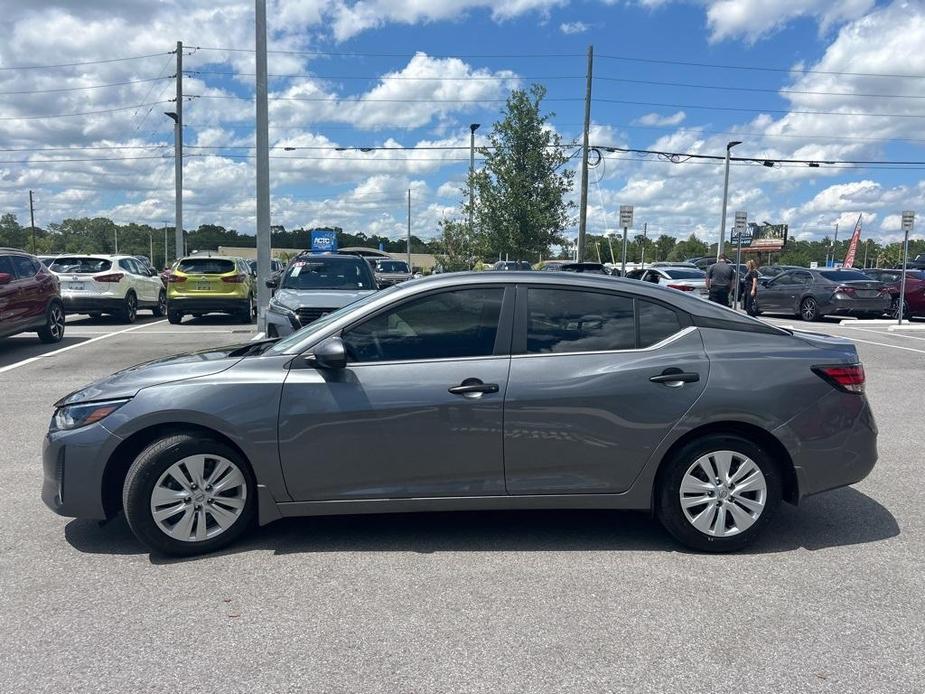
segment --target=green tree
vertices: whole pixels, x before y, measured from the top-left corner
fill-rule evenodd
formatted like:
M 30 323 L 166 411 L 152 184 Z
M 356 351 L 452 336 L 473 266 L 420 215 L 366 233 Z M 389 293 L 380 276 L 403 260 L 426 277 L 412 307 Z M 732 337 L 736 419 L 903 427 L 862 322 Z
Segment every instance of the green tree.
M 687 258 L 708 255 L 709 247 L 706 243 L 700 240 L 692 233 L 687 240 L 676 243 L 673 249 L 669 254 L 668 260 L 677 261 L 682 261 Z
M 676 238 L 663 234 L 654 241 L 655 249 L 655 254 L 651 261 L 663 261 L 667 260 L 674 249 L 677 242 Z
M 473 175 L 475 230 L 474 234 L 485 257 L 508 257 L 516 259 L 533 259 L 548 255 L 549 246 L 563 243 L 562 232 L 572 224 L 570 213 L 575 204 L 563 198 L 573 188 L 573 171 L 562 170 L 569 157 L 561 150 L 561 137 L 546 125 L 553 114 L 542 114 L 541 106 L 546 90 L 540 85 L 532 85 L 529 90 L 513 90 L 503 110 L 503 118 L 494 124 L 488 139 L 490 146 L 478 150 L 485 159 L 484 167 Z M 468 217 L 470 201 L 464 205 L 464 213 Z
M 444 220 L 440 222 L 441 236 L 437 244 L 437 261 L 445 272 L 451 272 L 467 270 L 472 268 L 479 255 L 475 240 L 467 223 L 453 220 Z

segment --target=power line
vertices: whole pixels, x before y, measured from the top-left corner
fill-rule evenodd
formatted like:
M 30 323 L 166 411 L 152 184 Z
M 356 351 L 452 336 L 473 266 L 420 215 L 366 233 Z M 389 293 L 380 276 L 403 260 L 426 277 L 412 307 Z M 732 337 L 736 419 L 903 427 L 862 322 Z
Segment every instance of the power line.
M 742 112 L 791 114 L 812 115 L 861 116 L 901 118 L 925 118 L 925 114 L 906 114 L 851 112 L 793 110 L 785 109 L 762 109 L 739 107 L 712 106 L 693 104 L 675 104 L 639 101 L 598 98 L 593 100 L 600 103 L 607 103 L 670 108 L 683 108 L 705 110 L 712 110 Z
M 1 160 L 0 164 L 24 164 L 53 163 L 88 162 L 119 161 L 152 159 L 172 159 L 174 155 L 151 155 L 148 156 L 110 157 L 88 158 L 49 159 Z
M 49 114 L 25 116 L 0 116 L 0 121 L 27 120 L 39 120 L 59 118 L 74 117 L 102 114 L 129 110 L 166 103 L 171 103 L 172 99 L 165 101 L 159 101 L 152 104 L 141 104 L 126 106 L 94 111 L 60 114 Z
M 898 137 L 894 138 L 882 137 L 845 136 L 825 135 L 813 135 L 789 133 L 785 134 L 760 133 L 736 131 L 721 131 L 704 129 L 697 126 L 685 127 L 652 126 L 618 123 L 609 123 L 608 126 L 625 129 L 656 130 L 677 133 L 684 133 L 733 136 L 738 137 L 747 137 L 773 139 L 781 138 L 785 139 L 824 140 L 831 140 L 849 142 L 909 142 L 918 143 L 925 142 L 925 138 L 910 138 Z
M 354 80 L 370 81 L 374 80 L 387 81 L 401 80 L 408 81 L 501 81 L 524 80 L 566 80 L 585 79 L 584 76 L 522 76 L 518 75 L 500 76 L 475 75 L 467 76 L 415 76 L 393 75 L 366 76 L 344 75 L 322 75 L 306 73 L 270 73 L 267 77 L 284 78 L 306 78 L 343 81 Z M 202 75 L 234 76 L 239 77 L 254 77 L 255 73 L 228 71 L 184 70 L 184 74 L 189 76 Z
M 825 166 L 871 166 L 880 165 L 892 167 L 898 167 L 925 166 L 925 161 L 919 160 L 905 161 L 871 160 L 833 160 L 811 159 L 786 159 L 770 157 L 744 157 L 730 156 L 730 162 L 747 162 L 771 167 L 779 165 L 804 165 L 814 168 Z M 649 155 L 653 155 L 664 161 L 675 163 L 684 163 L 691 160 L 725 161 L 725 156 L 694 153 L 684 153 L 636 148 L 595 145 L 590 148 L 613 153 L 617 152 Z
M 126 57 L 67 63 L 39 65 L 5 66 L 0 67 L 2 71 L 50 69 L 73 67 L 87 65 L 106 64 L 118 62 L 138 60 L 172 54 L 176 51 L 168 51 L 143 55 Z
M 349 102 L 366 103 L 491 103 L 506 102 L 508 98 L 458 99 L 403 99 L 351 97 L 344 97 L 331 96 L 327 97 L 268 97 L 270 101 L 326 102 L 335 103 Z M 200 95 L 184 95 L 184 98 L 192 99 L 196 98 L 205 99 L 224 99 L 248 101 L 253 101 L 253 97 L 247 96 L 198 94 Z M 583 101 L 583 99 L 575 97 L 563 97 L 561 98 L 546 98 L 543 102 L 566 102 Z
M 414 58 L 418 53 L 378 53 L 295 50 L 267 50 L 271 54 L 320 56 L 343 57 L 385 57 Z M 584 54 L 576 53 L 535 53 L 513 54 L 460 54 L 450 55 L 426 54 L 425 57 L 442 59 L 461 58 L 551 58 L 584 57 Z M 244 53 L 254 53 L 255 49 L 224 47 L 212 47 L 194 46 L 193 51 L 202 51 L 233 52 Z
M 172 79 L 172 77 L 167 77 L 161 76 L 159 77 L 124 81 L 122 82 L 75 87 L 60 88 L 37 90 L 28 90 L 8 91 L 0 92 L 0 96 L 9 95 L 26 95 L 56 93 L 91 90 L 153 82 L 165 79 Z

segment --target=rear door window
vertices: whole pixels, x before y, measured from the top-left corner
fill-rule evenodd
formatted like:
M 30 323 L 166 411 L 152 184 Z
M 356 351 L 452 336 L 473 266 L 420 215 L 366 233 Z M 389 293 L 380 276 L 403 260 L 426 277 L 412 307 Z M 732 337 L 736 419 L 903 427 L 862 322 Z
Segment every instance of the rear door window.
M 20 279 L 24 279 L 32 277 L 36 274 L 37 268 L 29 257 L 17 255 L 11 256 L 16 275 Z
M 215 258 L 205 258 L 187 258 L 180 261 L 177 270 L 185 274 L 226 274 L 235 270 L 235 263 L 231 259 Z
M 554 289 L 529 288 L 527 299 L 527 354 L 623 350 L 636 348 L 636 334 L 633 298 L 613 294 Z

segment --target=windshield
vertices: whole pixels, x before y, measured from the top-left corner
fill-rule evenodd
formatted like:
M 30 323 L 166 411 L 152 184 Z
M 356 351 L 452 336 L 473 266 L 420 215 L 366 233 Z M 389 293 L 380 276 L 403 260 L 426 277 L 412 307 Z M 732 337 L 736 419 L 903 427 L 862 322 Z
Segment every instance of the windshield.
M 330 313 L 316 320 L 284 339 L 277 341 L 269 352 L 276 354 L 284 354 L 304 341 L 312 335 L 322 330 L 345 315 L 381 297 L 398 290 L 402 285 L 393 285 L 392 287 L 366 295 L 337 310 Z
M 111 267 L 111 260 L 86 257 L 56 257 L 49 267 L 52 271 L 62 273 L 90 274 L 108 271 Z
M 223 274 L 234 271 L 235 267 L 234 262 L 228 259 L 202 257 L 204 258 L 187 258 L 180 261 L 176 269 L 180 272 L 187 274 L 193 273 L 198 274 Z
M 375 285 L 367 264 L 360 259 L 327 257 L 319 257 L 296 260 L 287 271 L 281 284 L 281 288 L 301 290 L 323 289 L 340 290 L 374 289 Z
M 377 271 L 384 273 L 408 273 L 408 267 L 406 263 L 402 261 L 379 261 L 377 264 Z
M 704 279 L 706 274 L 702 271 L 693 269 L 672 269 L 668 270 L 663 270 L 664 274 L 668 275 L 669 278 L 674 279 Z
M 863 280 L 869 281 L 870 277 L 859 271 L 848 269 L 850 270 L 840 270 L 820 271 L 819 274 L 824 278 L 836 282 Z

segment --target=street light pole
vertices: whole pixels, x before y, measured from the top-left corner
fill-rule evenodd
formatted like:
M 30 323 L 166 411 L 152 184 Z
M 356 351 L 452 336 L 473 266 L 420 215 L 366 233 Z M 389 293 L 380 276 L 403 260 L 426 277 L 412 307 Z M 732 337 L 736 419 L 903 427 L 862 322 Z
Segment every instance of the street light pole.
M 721 227 L 717 252 L 717 262 L 722 255 L 723 251 L 726 223 L 728 191 L 730 156 L 730 150 L 743 142 L 739 141 L 731 141 L 726 144 L 724 185 L 722 209 Z
M 469 202 L 469 233 L 471 234 L 473 230 L 474 208 L 474 164 L 475 142 L 475 132 L 481 125 L 473 122 L 470 126 L 470 156 L 469 179 Z
M 255 132 L 256 176 L 256 200 L 257 312 L 258 332 L 266 333 L 267 328 L 266 313 L 270 298 L 270 290 L 266 285 L 271 269 L 271 228 L 269 152 L 267 41 L 267 0 L 255 0 L 255 60 L 256 74 L 255 78 L 256 122 Z

